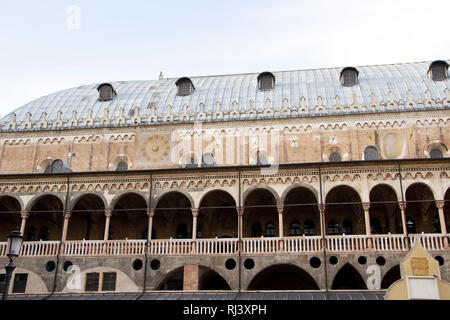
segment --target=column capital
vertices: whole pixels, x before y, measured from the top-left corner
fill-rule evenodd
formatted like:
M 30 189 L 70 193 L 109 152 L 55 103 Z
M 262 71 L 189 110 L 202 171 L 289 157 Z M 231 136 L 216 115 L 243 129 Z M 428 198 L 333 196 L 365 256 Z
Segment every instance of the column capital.
M 400 210 L 405 210 L 406 208 L 406 204 L 402 203 L 404 202 L 399 202 L 399 205 L 398 203 Z
M 237 210 L 238 216 L 243 216 L 244 214 L 244 207 L 237 207 Z
M 106 209 L 105 212 L 105 216 L 107 217 L 111 217 L 112 215 L 112 211 L 110 209 Z
M 362 205 L 362 207 L 364 211 L 368 211 L 370 208 L 370 202 L 363 202 Z
M 64 219 L 70 219 L 70 218 L 72 214 L 70 211 L 66 212 L 64 215 Z
M 435 203 L 437 208 L 439 209 L 443 209 L 445 204 L 445 201 L 443 200 L 436 200 Z
M 198 215 L 199 209 L 197 208 L 192 208 L 191 210 L 193 217 L 197 217 Z
M 324 204 L 318 204 L 318 208 L 321 214 L 322 214 L 326 211 L 325 210 L 326 205 Z
M 282 205 L 277 205 L 277 210 L 278 214 L 283 214 L 284 208 L 284 206 Z
M 21 213 L 21 217 L 22 219 L 26 219 L 29 218 L 30 214 L 29 212 L 24 211 L 22 212 Z
M 147 215 L 151 217 L 154 217 L 155 213 L 155 209 L 153 208 L 149 208 L 151 209 L 147 209 Z

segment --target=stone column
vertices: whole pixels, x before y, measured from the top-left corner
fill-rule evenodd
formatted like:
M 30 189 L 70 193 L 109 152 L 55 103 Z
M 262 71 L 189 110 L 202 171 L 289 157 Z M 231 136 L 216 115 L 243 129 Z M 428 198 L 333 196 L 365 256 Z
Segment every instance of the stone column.
M 108 240 L 109 228 L 110 223 L 110 219 L 111 215 L 112 215 L 111 210 L 105 210 L 105 215 L 106 219 L 105 223 L 104 240 L 104 241 Z
M 326 206 L 322 204 L 320 204 L 318 205 L 320 220 L 320 228 L 322 237 L 325 237 L 326 233 L 325 232 L 325 218 L 324 216 L 325 212 L 325 208 Z M 322 248 L 326 248 L 326 240 L 324 239 L 322 239 Z
M 153 208 L 149 209 L 147 209 L 148 221 L 147 239 L 147 241 L 150 241 L 152 238 L 152 232 L 153 218 L 155 214 L 155 209 Z
M 192 233 L 192 239 L 194 240 L 196 239 L 197 227 L 197 221 L 198 213 L 199 209 L 197 208 L 193 208 L 191 209 L 193 218 Z
M 64 214 L 64 219 L 62 235 L 62 242 L 64 242 L 66 241 L 68 225 L 70 217 L 71 217 L 71 212 L 68 212 Z
M 406 219 L 405 213 L 406 205 L 402 203 L 399 203 L 399 209 L 400 207 L 402 221 L 403 233 L 405 235 L 407 234 L 407 230 Z M 405 246 L 406 244 L 406 249 L 408 252 L 410 247 L 409 244 L 409 238 L 407 238 L 406 241 Z
M 283 213 L 284 207 L 282 206 L 277 206 L 278 217 L 279 233 L 279 237 L 283 237 Z
M 199 266 L 197 265 L 185 265 L 184 268 L 183 287 L 183 291 L 197 291 L 198 289 L 199 268 Z
M 237 207 L 238 219 L 238 238 L 241 239 L 243 238 L 243 222 L 244 208 L 242 207 Z
M 30 214 L 27 212 L 21 212 L 21 217 L 22 219 L 21 224 L 20 231 L 22 235 L 23 237 L 24 235 L 24 233 L 27 219 L 28 219 Z
M 368 248 L 369 249 L 373 248 L 372 247 L 372 242 L 370 236 L 371 234 L 370 219 L 369 211 L 370 207 L 370 203 L 362 203 L 363 211 L 364 209 L 365 227 L 366 235 L 369 236 L 368 243 L 367 242 Z
M 436 207 L 438 208 L 440 224 L 441 228 L 441 233 L 444 235 L 448 234 L 447 233 L 445 217 L 444 213 L 444 209 L 445 201 L 441 200 L 437 200 L 439 201 L 436 201 Z M 447 248 L 449 246 L 448 239 L 447 237 L 444 237 L 444 246 Z

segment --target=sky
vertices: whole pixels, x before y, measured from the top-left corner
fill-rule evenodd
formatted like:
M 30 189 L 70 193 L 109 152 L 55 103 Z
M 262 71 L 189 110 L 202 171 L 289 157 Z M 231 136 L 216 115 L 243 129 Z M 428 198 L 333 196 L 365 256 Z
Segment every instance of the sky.
M 191 76 L 308 69 L 428 61 L 450 58 L 450 1 L 382 0 L 373 1 L 333 0 L 282 0 L 172 1 L 56 0 L 24 1 L 17 0 L 0 0 L 0 117 L 37 98 L 58 91 L 86 84 L 125 80 L 156 80 L 162 70 L 164 78 Z

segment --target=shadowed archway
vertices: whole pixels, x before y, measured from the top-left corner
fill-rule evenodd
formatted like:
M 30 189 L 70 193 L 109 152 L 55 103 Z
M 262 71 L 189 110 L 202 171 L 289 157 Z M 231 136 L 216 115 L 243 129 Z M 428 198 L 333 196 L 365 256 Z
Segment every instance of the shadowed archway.
M 369 197 L 370 199 L 370 207 L 369 212 L 370 220 L 371 234 L 382 234 L 393 233 L 398 234 L 403 233 L 401 213 L 398 203 L 398 200 L 395 191 L 392 187 L 386 184 L 380 184 L 371 189 Z
M 261 271 L 253 278 L 248 287 L 248 290 L 320 290 L 313 278 L 304 270 L 296 266 L 288 264 L 277 264 L 269 267 Z
M 180 192 L 172 191 L 161 196 L 156 205 L 155 210 L 155 215 L 153 219 L 153 228 L 157 234 L 152 234 L 152 239 L 166 239 L 173 238 L 184 239 L 192 237 L 192 223 L 193 219 L 191 210 L 192 206 L 191 202 L 187 196 Z
M 435 204 L 433 193 L 429 186 L 423 183 L 414 183 L 407 188 L 405 193 L 406 207 L 405 213 L 406 217 L 406 224 L 408 231 L 408 233 L 413 234 L 424 232 L 425 233 L 440 233 L 441 231 L 439 220 L 438 210 Z
M 285 198 L 284 202 L 283 225 L 283 232 L 284 236 L 302 236 L 300 235 L 312 236 L 320 233 L 320 218 L 317 203 L 317 199 L 312 191 L 305 187 L 299 186 L 289 191 Z
M 146 200 L 142 196 L 135 193 L 126 193 L 120 197 L 114 206 L 110 222 L 110 226 L 108 239 L 146 239 L 147 235 L 146 235 L 148 223 L 147 208 Z
M 385 289 L 389 288 L 391 284 L 400 279 L 401 279 L 400 267 L 401 266 L 397 265 L 393 267 L 386 273 L 381 282 L 381 289 Z
M 63 203 L 57 196 L 51 195 L 43 195 L 37 199 L 32 205 L 30 211 L 30 215 L 27 220 L 24 235 L 24 241 L 51 240 L 60 240 L 62 231 L 63 219 Z
M 336 275 L 333 281 L 332 285 L 332 289 L 338 290 L 355 289 L 367 289 L 366 283 L 359 273 L 351 264 L 347 263 L 342 267 Z
M 67 240 L 78 240 L 82 239 L 91 240 L 103 240 L 104 236 L 105 220 L 105 206 L 103 200 L 98 196 L 94 194 L 87 194 L 78 198 L 75 203 L 72 210 L 72 214 L 69 221 L 67 233 Z
M 245 199 L 244 206 L 243 229 L 243 237 L 259 237 L 263 236 L 267 237 L 274 236 L 278 236 L 278 215 L 276 205 L 276 200 L 273 194 L 268 189 L 258 188 L 250 192 Z
M 21 220 L 21 207 L 19 201 L 13 197 L 9 196 L 2 196 L 0 199 L 0 237 L 1 241 L 6 241 L 7 237 L 11 234 L 12 231 L 20 228 Z

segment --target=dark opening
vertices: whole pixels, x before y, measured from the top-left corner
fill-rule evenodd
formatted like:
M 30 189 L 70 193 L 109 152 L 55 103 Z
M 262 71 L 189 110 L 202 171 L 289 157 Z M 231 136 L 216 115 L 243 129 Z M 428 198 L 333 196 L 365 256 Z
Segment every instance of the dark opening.
M 354 267 L 347 263 L 342 267 L 336 275 L 333 281 L 332 285 L 332 289 L 340 290 L 353 289 L 367 289 L 367 287 L 364 280 L 358 272 Z
M 315 268 L 319 268 L 321 264 L 321 260 L 318 257 L 314 257 L 310 259 L 310 263 L 311 267 Z
M 365 265 L 367 262 L 367 258 L 364 256 L 360 256 L 358 259 L 358 263 L 362 265 Z
M 141 259 L 135 259 L 133 262 L 133 269 L 136 270 L 136 271 L 141 269 L 143 265 L 143 263 Z
M 199 269 L 199 278 L 198 289 L 201 290 L 231 290 L 230 286 L 228 284 L 225 279 L 212 269 L 206 267 L 200 266 Z
M 158 270 L 160 267 L 160 261 L 157 259 L 153 259 L 150 264 L 151 268 L 154 270 Z
M 25 293 L 28 275 L 27 273 L 16 273 L 14 278 L 13 289 L 12 293 Z
M 56 265 L 54 261 L 48 261 L 46 264 L 45 269 L 46 267 L 46 271 L 51 272 L 55 269 Z
M 313 278 L 304 270 L 296 266 L 285 264 L 271 266 L 265 269 L 256 275 L 249 285 L 248 290 L 320 290 Z
M 331 256 L 329 259 L 330 264 L 335 265 L 338 263 L 338 258 L 335 256 Z
M 255 265 L 255 263 L 253 259 L 252 259 L 249 258 L 244 261 L 244 267 L 249 270 L 253 269 Z
M 444 265 L 444 260 L 442 256 L 436 256 L 435 258 L 439 263 L 440 266 Z
M 377 256 L 376 262 L 378 265 L 383 266 L 386 262 L 385 258 L 381 256 L 379 256 L 378 258 Z
M 383 278 L 381 284 L 381 289 L 386 289 L 390 287 L 394 282 L 400 279 L 401 279 L 400 269 L 400 265 L 396 265 L 387 272 Z
M 225 265 L 228 270 L 231 270 L 235 268 L 236 264 L 235 260 L 230 258 L 231 259 L 227 259 Z
M 73 265 L 74 264 L 70 261 L 65 261 L 63 265 L 63 270 L 66 271 L 67 271 L 69 267 Z

